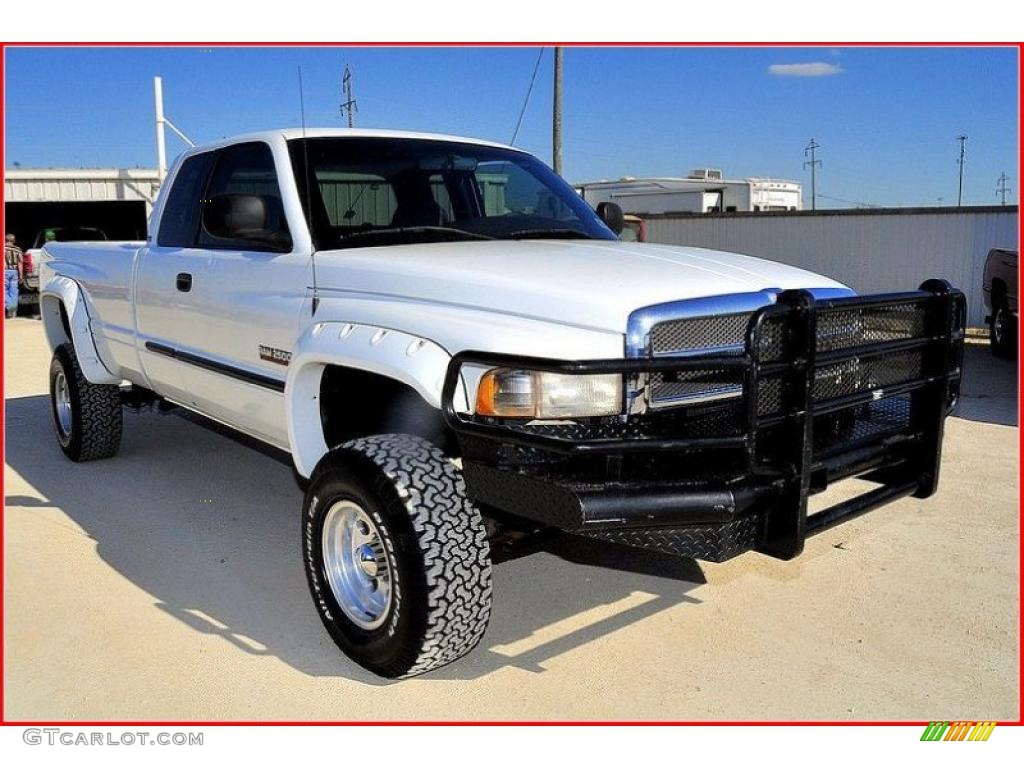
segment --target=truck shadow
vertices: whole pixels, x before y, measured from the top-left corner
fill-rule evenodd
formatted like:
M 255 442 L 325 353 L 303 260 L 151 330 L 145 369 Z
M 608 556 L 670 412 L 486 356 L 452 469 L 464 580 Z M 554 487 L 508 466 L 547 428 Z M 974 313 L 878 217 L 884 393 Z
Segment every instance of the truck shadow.
M 153 598 L 155 608 L 177 618 L 197 632 L 216 637 L 249 654 L 275 656 L 306 675 L 342 676 L 374 686 L 385 683 L 346 659 L 326 635 L 309 597 L 299 549 L 299 513 L 302 497 L 291 476 L 291 467 L 266 452 L 254 452 L 222 432 L 199 428 L 174 415 L 125 413 L 124 443 L 115 459 L 79 465 L 65 459 L 52 436 L 46 395 L 6 400 L 7 464 L 38 492 L 6 497 L 7 516 L 47 514 L 45 508 L 58 508 L 92 538 L 104 562 Z M 468 657 L 425 676 L 430 679 L 475 679 L 509 666 L 541 673 L 547 661 L 683 602 L 699 603 L 687 593 L 705 581 L 696 562 L 566 535 L 495 550 L 495 604 L 490 627 L 481 645 Z
M 953 412 L 953 416 L 979 422 L 1018 427 L 1018 406 L 1017 361 L 994 358 L 987 340 L 970 339 L 964 349 L 963 376 L 961 387 L 961 397 Z

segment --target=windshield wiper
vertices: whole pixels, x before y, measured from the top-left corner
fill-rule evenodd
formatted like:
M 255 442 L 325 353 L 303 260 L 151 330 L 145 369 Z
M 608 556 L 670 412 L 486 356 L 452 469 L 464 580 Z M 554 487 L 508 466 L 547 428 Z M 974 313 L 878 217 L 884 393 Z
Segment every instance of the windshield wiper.
M 383 241 L 383 244 L 402 244 L 422 242 L 441 242 L 463 240 L 494 240 L 491 236 L 474 233 L 452 227 L 440 226 L 413 226 L 411 227 L 395 227 L 352 233 L 341 238 L 337 247 L 342 248 L 366 245 L 368 241 Z
M 579 230 L 567 228 L 554 228 L 550 229 L 531 229 L 514 231 L 508 234 L 507 237 L 513 239 L 596 239 L 592 236 Z

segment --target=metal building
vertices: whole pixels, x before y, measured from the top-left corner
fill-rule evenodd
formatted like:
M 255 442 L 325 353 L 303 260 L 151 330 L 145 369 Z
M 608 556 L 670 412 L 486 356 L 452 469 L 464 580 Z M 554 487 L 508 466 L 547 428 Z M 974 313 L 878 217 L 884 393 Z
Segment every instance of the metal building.
M 103 230 L 110 239 L 143 239 L 146 234 L 148 218 L 159 187 L 157 169 L 4 169 L 5 232 L 14 232 L 23 248 L 29 246 L 40 230 L 56 227 L 95 227 Z
M 983 326 L 985 314 L 981 289 L 983 262 L 992 247 L 1019 248 L 1018 206 L 820 210 L 797 212 L 648 216 L 647 239 L 652 242 L 705 247 L 748 254 L 802 267 L 838 279 L 860 292 L 882 292 L 917 288 L 923 278 L 945 278 L 967 294 L 970 326 Z

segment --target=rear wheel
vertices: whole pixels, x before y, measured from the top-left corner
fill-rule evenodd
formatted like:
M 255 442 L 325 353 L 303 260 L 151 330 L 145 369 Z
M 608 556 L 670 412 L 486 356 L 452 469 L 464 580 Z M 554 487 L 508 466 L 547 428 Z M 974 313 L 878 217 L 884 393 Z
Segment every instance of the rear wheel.
M 123 416 L 119 388 L 114 385 L 99 385 L 90 383 L 82 373 L 72 344 L 66 343 L 57 348 L 53 356 L 50 369 L 50 391 L 51 413 L 55 431 L 62 451 L 71 459 L 78 462 L 107 458 L 116 454 L 119 448 L 123 425 Z
M 472 650 L 482 638 L 489 620 L 491 605 L 491 560 L 484 523 L 478 510 L 466 497 L 463 479 L 444 452 L 428 441 L 409 435 L 378 435 L 350 441 L 331 452 L 318 464 L 306 493 L 302 529 L 305 568 L 314 603 L 329 634 L 349 657 L 374 673 L 389 678 L 410 677 L 450 663 Z
M 990 323 L 990 335 L 991 347 L 994 355 L 1001 358 L 1015 359 L 1017 355 L 1017 319 L 1010 311 L 1005 301 L 1002 301 L 994 307 Z

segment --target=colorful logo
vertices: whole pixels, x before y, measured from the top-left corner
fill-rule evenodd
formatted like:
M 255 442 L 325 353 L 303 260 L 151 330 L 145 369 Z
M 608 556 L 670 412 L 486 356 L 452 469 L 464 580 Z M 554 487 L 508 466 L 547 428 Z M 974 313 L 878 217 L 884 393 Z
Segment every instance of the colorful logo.
M 921 737 L 920 741 L 987 741 L 997 723 L 993 721 L 976 722 L 972 721 L 959 721 L 955 722 L 941 721 L 933 721 L 928 724 Z

